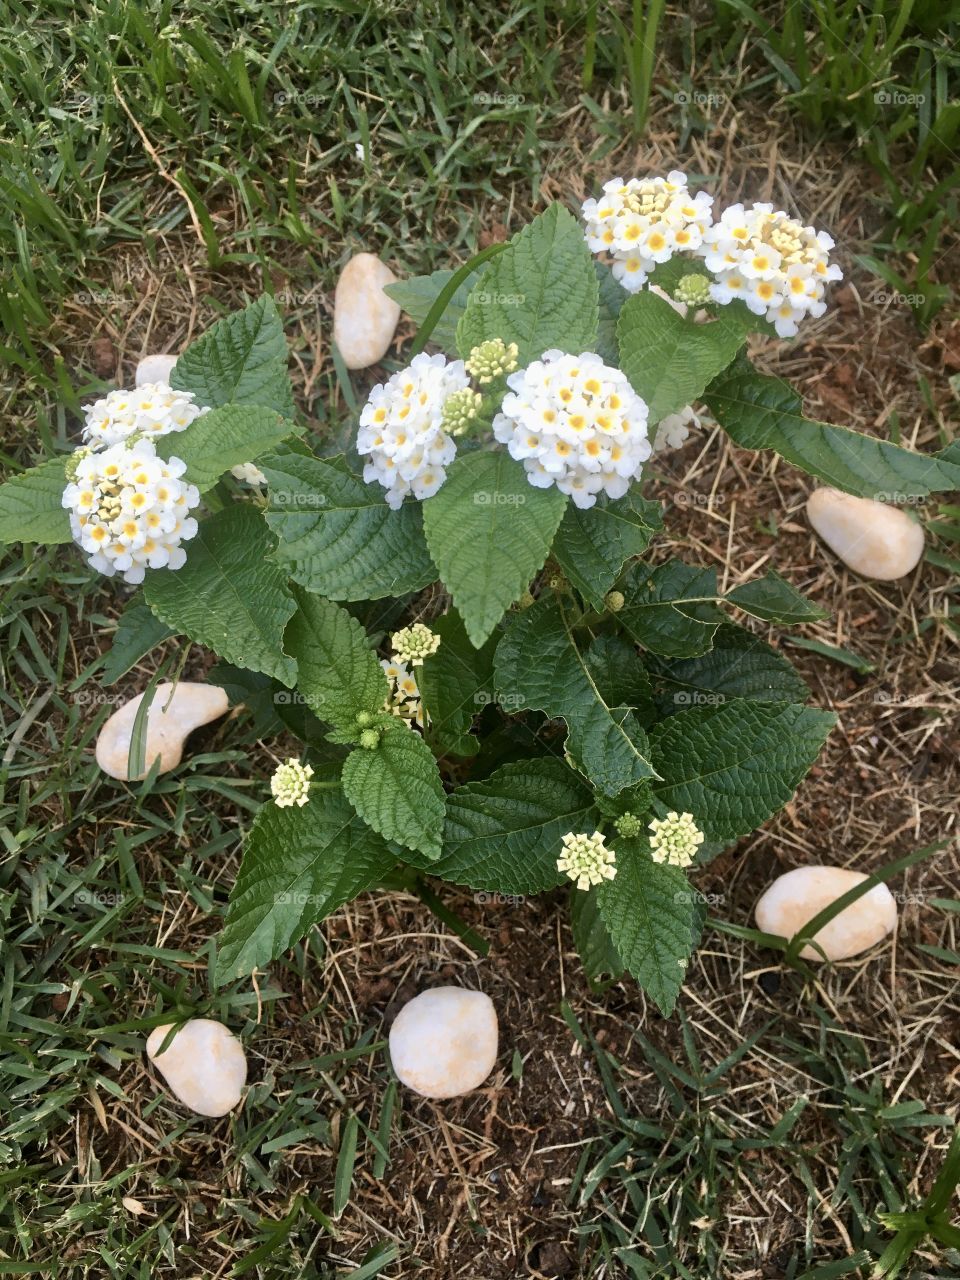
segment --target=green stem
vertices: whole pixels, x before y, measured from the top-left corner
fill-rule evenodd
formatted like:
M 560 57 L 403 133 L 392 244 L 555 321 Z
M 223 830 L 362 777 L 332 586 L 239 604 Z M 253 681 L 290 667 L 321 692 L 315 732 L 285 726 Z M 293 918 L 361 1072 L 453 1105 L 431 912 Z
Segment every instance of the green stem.
M 432 332 L 446 308 L 460 286 L 478 266 L 506 248 L 507 242 L 492 245 L 477 254 L 456 270 L 450 279 L 441 290 L 431 307 L 419 331 L 411 349 L 411 356 L 418 354 L 422 351 Z

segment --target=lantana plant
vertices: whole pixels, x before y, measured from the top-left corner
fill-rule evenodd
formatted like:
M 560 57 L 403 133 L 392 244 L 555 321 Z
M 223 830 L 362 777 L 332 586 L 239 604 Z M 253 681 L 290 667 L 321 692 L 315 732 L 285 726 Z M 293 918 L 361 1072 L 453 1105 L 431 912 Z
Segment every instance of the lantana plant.
M 113 680 L 173 634 L 209 647 L 221 660 L 211 675 L 255 716 L 262 736 L 292 731 L 304 745 L 265 780 L 218 946 L 221 980 L 265 966 L 343 903 L 379 884 L 440 879 L 510 899 L 565 888 L 576 942 L 590 976 L 632 974 L 664 1012 L 672 1010 L 704 918 L 690 874 L 785 805 L 815 759 L 836 717 L 809 705 L 807 686 L 751 623 L 797 625 L 824 615 L 775 571 L 721 593 L 713 569 L 655 554 L 663 512 L 642 490 L 657 451 L 679 445 L 704 408 L 739 447 L 773 450 L 811 475 L 854 495 L 914 501 L 960 485 L 957 450 L 929 456 L 803 416 L 799 395 L 779 378 L 758 374 L 743 352 L 750 334 L 787 337 L 827 308 L 829 282 L 839 276 L 830 238 L 767 204 L 735 205 L 714 217 L 713 200 L 674 175 L 610 183 L 575 216 L 559 203 L 461 268 L 409 280 L 390 289 L 421 328 L 407 363 L 369 393 L 343 454 L 308 447 L 294 407 L 281 320 L 269 296 L 221 320 L 180 357 L 168 385 L 112 393 L 88 410 L 82 447 L 13 478 L 0 491 L 0 535 L 7 541 L 78 544 L 92 567 L 138 589 L 122 615 L 106 669 Z

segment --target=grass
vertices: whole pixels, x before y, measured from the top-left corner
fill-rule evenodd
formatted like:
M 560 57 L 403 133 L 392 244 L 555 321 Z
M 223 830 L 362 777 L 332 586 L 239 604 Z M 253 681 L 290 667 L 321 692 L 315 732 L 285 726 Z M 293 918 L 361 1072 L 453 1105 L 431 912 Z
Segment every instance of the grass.
M 933 1185 L 956 1108 L 939 1097 L 941 1078 L 956 1068 L 936 1020 L 953 1017 L 960 950 L 949 870 L 924 872 L 940 890 L 907 933 L 908 1006 L 888 1004 L 883 958 L 810 979 L 755 966 L 772 955 L 714 933 L 691 985 L 691 1005 L 680 1022 L 660 1024 L 620 987 L 597 996 L 578 979 L 551 902 L 490 909 L 426 885 L 400 882 L 316 930 L 266 976 L 216 989 L 207 976 L 239 845 L 281 744 L 262 741 L 242 714 L 204 729 L 175 773 L 127 786 L 103 776 L 91 758 L 97 729 L 159 669 L 152 655 L 115 684 L 102 684 L 101 664 L 122 602 L 68 551 L 16 550 L 0 569 L 4 802 L 0 808 L 0 1273 L 67 1276 L 661 1275 L 713 1280 L 725 1248 L 745 1276 L 864 1274 Z M 465 261 L 549 195 L 570 199 L 596 173 L 690 155 L 690 169 L 715 178 L 726 170 L 715 121 L 810 111 L 809 131 L 868 136 L 887 233 L 878 251 L 887 288 L 930 293 L 923 323 L 950 303 L 939 254 L 955 227 L 952 186 L 939 186 L 943 223 L 927 218 L 937 186 L 950 178 L 935 150 L 952 56 L 941 54 L 935 23 L 918 3 L 898 31 L 894 12 L 861 28 L 854 7 L 796 6 L 782 31 L 775 6 L 696 15 L 655 3 L 624 8 L 511 1 L 478 13 L 445 3 L 48 3 L 40 9 L 10 0 L 0 10 L 1 459 L 14 468 L 70 447 L 78 407 L 143 348 L 177 344 L 244 294 L 271 287 L 285 304 L 301 404 L 313 430 L 339 430 L 363 389 L 333 365 L 325 343 L 328 299 L 338 267 L 358 247 L 376 248 L 407 273 Z M 950 734 L 938 710 L 857 713 L 871 682 L 920 681 L 942 661 L 945 627 L 913 588 L 903 598 L 813 576 L 837 619 L 818 628 L 809 668 L 842 710 L 850 746 L 837 746 L 829 766 L 850 799 L 841 849 L 890 862 L 891 831 L 910 849 L 950 828 L 930 796 L 943 796 L 911 771 L 938 760 L 929 739 Z M 438 1110 L 396 1089 L 383 1055 L 383 1030 L 398 993 L 441 976 L 494 989 L 514 1061 L 490 1092 Z M 152 1025 L 196 1013 L 226 1020 L 245 1039 L 252 1085 L 243 1108 L 215 1126 L 188 1117 L 160 1089 L 143 1064 L 143 1040 Z M 671 483 L 696 484 L 699 466 L 715 468 L 714 484 L 733 495 L 744 476 L 738 527 L 754 530 L 749 548 L 733 549 L 734 514 L 692 511 L 691 538 L 725 565 L 773 554 L 769 512 L 783 500 L 776 554 L 805 564 L 791 520 L 799 500 L 784 478 L 711 444 Z M 927 417 L 899 397 L 909 331 L 896 331 L 857 413 L 895 402 L 906 440 L 951 416 L 941 377 L 925 368 Z M 810 834 L 839 823 L 814 807 L 830 799 L 829 779 L 799 797 L 803 822 L 790 813 L 717 886 L 730 893 L 749 861 L 757 877 L 786 851 L 814 861 Z M 816 396 L 824 366 L 838 368 L 876 329 L 823 337 L 789 357 Z M 870 115 L 872 84 L 929 85 L 934 112 Z M 783 166 L 807 207 L 820 208 L 832 180 L 796 145 Z M 945 504 L 930 573 L 955 565 L 957 512 Z M 860 769 L 880 773 L 895 798 L 870 828 Z M 957 1272 L 949 1246 L 911 1242 L 929 1276 Z M 197 648 L 159 650 L 159 660 L 202 678 L 209 659 Z M 735 170 L 755 183 L 769 154 L 748 144 Z M 894 164 L 912 144 L 920 158 L 905 176 Z M 725 915 L 747 919 L 751 884 Z M 751 30 L 762 35 L 746 60 L 738 49 Z M 94 338 L 113 352 L 99 370 Z

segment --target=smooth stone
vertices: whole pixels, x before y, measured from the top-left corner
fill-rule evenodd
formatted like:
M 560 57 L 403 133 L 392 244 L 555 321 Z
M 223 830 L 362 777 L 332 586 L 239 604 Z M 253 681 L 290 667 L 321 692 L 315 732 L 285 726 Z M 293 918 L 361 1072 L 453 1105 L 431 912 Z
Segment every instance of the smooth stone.
M 195 729 L 221 716 L 228 710 L 229 702 L 226 692 L 216 685 L 180 681 L 175 688 L 167 682 L 158 685 L 147 715 L 144 773 L 137 776 L 144 777 L 155 759 L 160 758 L 160 773 L 168 772 L 180 763 L 186 737 Z M 115 779 L 130 781 L 127 766 L 130 744 L 137 711 L 144 695 L 140 694 L 119 708 L 103 725 L 96 744 L 96 760 L 103 771 Z
M 136 367 L 135 380 L 135 386 L 139 387 L 149 384 L 160 383 L 169 384 L 169 379 L 178 357 L 171 354 L 150 354 L 141 359 Z
M 853 496 L 831 488 L 821 488 L 814 491 L 807 503 L 807 515 L 814 530 L 850 569 L 864 577 L 885 581 L 897 579 L 909 573 L 916 567 L 924 552 L 924 534 L 922 526 L 904 511 L 891 504 Z
M 396 278 L 389 267 L 372 254 L 360 253 L 351 258 L 344 268 L 336 285 L 334 308 L 334 339 L 347 368 L 353 370 L 365 368 L 380 361 L 388 350 L 400 317 L 400 306 L 383 292 L 384 286 L 394 283 Z
M 492 1002 L 485 993 L 447 986 L 424 991 L 405 1005 L 394 1022 L 389 1035 L 389 1049 L 394 1070 L 401 1081 L 415 1092 L 427 1098 L 444 1099 L 465 1094 L 478 1087 L 493 1070 L 498 1050 L 498 1018 Z
M 234 1108 L 240 1100 L 247 1074 L 246 1058 L 240 1041 L 227 1027 L 211 1019 L 199 1018 L 186 1021 L 164 1053 L 158 1052 L 173 1023 L 157 1027 L 151 1032 L 146 1045 L 146 1053 L 164 1077 L 172 1092 L 186 1107 L 203 1116 L 220 1117 Z
M 845 893 L 868 878 L 864 873 L 835 867 L 813 865 L 797 868 L 778 877 L 758 900 L 755 909 L 756 926 L 764 932 L 787 938 L 794 936 L 809 920 Z M 897 922 L 897 907 L 895 899 L 886 884 L 877 884 L 843 911 L 813 936 L 830 960 L 843 960 L 857 955 L 871 948 L 894 930 Z M 806 942 L 800 953 L 804 959 L 823 960 L 821 953 Z

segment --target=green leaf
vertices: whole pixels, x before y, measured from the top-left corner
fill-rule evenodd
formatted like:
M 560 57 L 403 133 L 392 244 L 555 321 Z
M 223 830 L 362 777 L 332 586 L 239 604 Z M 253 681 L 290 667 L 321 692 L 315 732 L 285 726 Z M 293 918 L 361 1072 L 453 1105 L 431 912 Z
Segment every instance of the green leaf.
M 495 671 L 498 694 L 508 709 L 536 709 L 551 717 L 563 717 L 568 727 L 567 749 L 595 785 L 610 797 L 637 781 L 654 776 L 654 771 L 647 757 L 645 736 L 629 706 L 611 707 L 604 701 L 589 667 L 576 642 L 563 603 L 548 595 L 516 617 L 502 639 L 495 654 Z
M 228 404 L 196 419 L 184 430 L 160 438 L 156 443 L 157 454 L 166 459 L 176 456 L 187 464 L 186 478 L 202 491 L 213 487 L 226 470 L 241 463 L 253 461 L 266 452 L 274 448 L 287 436 L 298 433 L 301 429 L 272 410 L 258 405 Z
M 685 976 L 687 961 L 692 950 L 696 924 L 693 889 L 682 869 L 652 862 L 647 841 L 618 839 L 615 844 L 617 872 L 613 880 L 606 881 L 596 889 L 600 915 L 626 968 L 666 1017 L 672 1013 Z
M 111 647 L 105 656 L 100 677 L 102 685 L 114 684 L 155 647 L 175 634 L 164 622 L 157 618 L 142 597 L 137 595 L 125 608 L 118 622 Z
M 650 733 L 650 751 L 662 780 L 654 784 L 654 795 L 667 809 L 690 812 L 709 840 L 725 840 L 749 833 L 782 807 L 790 798 L 815 759 L 838 717 L 833 713 L 789 703 L 752 701 L 736 698 L 714 707 L 698 706 L 683 711 L 658 724 Z
M 458 615 L 452 610 L 448 615 L 432 622 L 431 629 L 441 637 L 440 647 L 417 672 L 422 701 L 429 718 L 426 737 L 440 753 L 472 757 L 478 749 L 478 740 L 469 732 L 474 717 L 492 700 L 493 678 L 493 657 L 497 642 L 494 637 L 478 650 L 474 648 Z
M 443 288 L 455 274 L 454 270 L 444 269 L 425 275 L 412 277 L 384 287 L 384 292 L 401 306 L 414 320 L 418 325 L 422 324 Z M 433 331 L 430 339 L 450 355 L 456 353 L 457 326 L 465 310 L 469 295 L 478 278 L 478 273 L 473 273 L 458 287 Z
M 603 498 L 589 509 L 581 509 L 569 503 L 554 540 L 552 552 L 569 581 L 594 608 L 601 610 L 605 607 L 604 598 L 618 576 L 627 560 L 644 552 L 657 531 L 662 528 L 661 504 L 643 499 L 634 488 L 623 497 L 612 501 Z
M 697 705 L 719 705 L 731 698 L 742 698 L 755 701 L 804 702 L 809 696 L 809 690 L 790 662 L 760 638 L 744 628 L 726 622 L 716 632 L 713 649 L 700 656 L 668 660 L 651 656 L 648 666 L 662 689 L 657 700 L 665 714 L 672 714 Z
M 198 404 L 216 408 L 231 404 L 251 404 L 265 406 L 292 420 L 295 412 L 287 366 L 287 350 L 281 319 L 272 298 L 265 295 L 249 306 L 218 321 L 188 348 L 179 358 L 171 376 L 171 386 L 192 392 Z
M 283 630 L 297 607 L 288 587 L 284 570 L 269 558 L 275 544 L 260 515 L 249 505 L 236 505 L 200 522 L 197 535 L 187 545 L 187 562 L 178 570 L 148 570 L 144 584 L 144 596 L 154 614 L 176 632 L 207 646 L 226 661 L 274 676 L 288 687 L 296 683 L 297 665 L 283 649 Z
M 559 759 L 543 758 L 515 762 L 502 766 L 486 779 L 460 787 L 448 796 L 441 858 L 425 867 L 431 874 L 479 890 L 522 895 L 538 893 L 562 884 L 566 877 L 555 868 L 562 848 L 562 836 L 568 832 L 595 830 L 597 815 L 592 793 L 576 772 Z
M 421 503 L 406 503 L 396 512 L 387 506 L 381 486 L 368 485 L 347 471 L 342 459 L 324 460 L 293 455 L 263 458 L 261 468 L 269 481 L 267 523 L 280 540 L 277 556 L 298 583 L 333 600 L 370 600 L 414 592 L 436 580 L 437 574 L 423 536 Z
M 496 337 L 518 344 L 520 367 L 540 357 L 547 349 L 556 348 L 575 354 L 594 350 L 598 326 L 598 284 L 593 261 L 578 220 L 558 202 L 553 204 L 512 238 L 509 246 L 495 258 L 473 289 L 457 330 L 457 347 L 464 359 L 475 345 Z
M 594 268 L 598 283 L 598 293 L 599 311 L 596 350 L 606 364 L 615 367 L 619 367 L 619 347 L 617 337 L 617 323 L 620 312 L 628 294 L 614 277 L 609 267 L 594 258 Z
M 568 500 L 556 488 L 538 489 L 528 483 L 523 466 L 501 450 L 494 452 L 476 451 L 459 456 L 449 468 L 447 479 L 437 494 L 422 503 L 427 546 L 474 645 L 480 647 L 492 633 L 508 607 L 521 596 L 544 563 Z
M 396 854 L 356 814 L 339 790 L 315 790 L 305 806 L 280 808 L 270 801 L 260 809 L 245 843 L 242 863 L 230 895 L 225 924 L 218 946 L 218 971 L 224 981 L 268 964 L 309 932 L 309 927 L 381 880 L 396 864 Z
M 875 665 L 860 655 L 844 647 L 830 645 L 812 638 L 800 637 L 786 637 L 785 643 L 817 654 L 827 659 L 850 667 L 862 674 L 870 674 L 876 669 Z
M 827 613 L 809 601 L 788 582 L 772 569 L 761 578 L 744 583 L 727 594 L 726 601 L 751 615 L 764 621 L 790 625 L 816 621 L 828 617 Z
M 639 657 L 633 644 L 619 634 L 596 636 L 585 653 L 586 665 L 604 701 L 610 706 L 628 706 L 640 712 L 639 718 L 642 725 L 651 722 L 655 717 L 650 677 Z
M 297 660 L 299 672 L 299 690 L 307 704 L 320 718 L 345 731 L 357 731 L 356 716 L 362 712 L 374 714 L 382 710 L 389 694 L 389 684 L 362 625 L 343 608 L 324 598 L 301 591 L 298 595 L 299 609 L 287 628 L 286 643 L 289 651 Z
M 651 425 L 698 399 L 710 382 L 729 365 L 746 338 L 746 333 L 738 326 L 716 321 L 698 324 L 679 315 L 668 302 L 647 289 L 630 297 L 623 306 L 618 323 L 620 365 L 636 391 L 648 405 Z
M 68 482 L 65 475 L 66 457 L 56 457 L 12 477 L 0 486 L 0 543 L 19 543 L 58 544 L 72 541 L 68 512 L 62 507 L 62 497 Z
M 744 358 L 711 384 L 704 402 L 737 445 L 751 450 L 772 449 L 801 469 L 835 487 L 855 495 L 894 502 L 960 488 L 960 466 L 956 461 L 915 453 L 886 441 L 859 434 L 852 430 L 804 418 L 800 395 L 782 379 L 758 374 Z
M 652 570 L 642 562 L 631 566 L 622 587 L 626 602 L 616 619 L 636 642 L 649 651 L 669 657 L 693 656 L 709 651 L 717 628 L 724 619 L 716 605 L 717 591 L 715 570 L 690 567 L 679 560 L 671 560 Z
M 344 763 L 342 778 L 344 793 L 364 821 L 387 839 L 436 859 L 441 853 L 440 839 L 444 821 L 445 797 L 436 761 L 429 747 L 415 730 L 398 722 L 383 730 L 379 745 L 373 750 L 355 749 Z
M 571 926 L 575 944 L 588 978 L 595 979 L 605 974 L 617 978 L 622 974 L 626 967 L 611 939 L 600 913 L 599 895 L 592 892 L 583 892 L 573 888 L 570 895 Z

